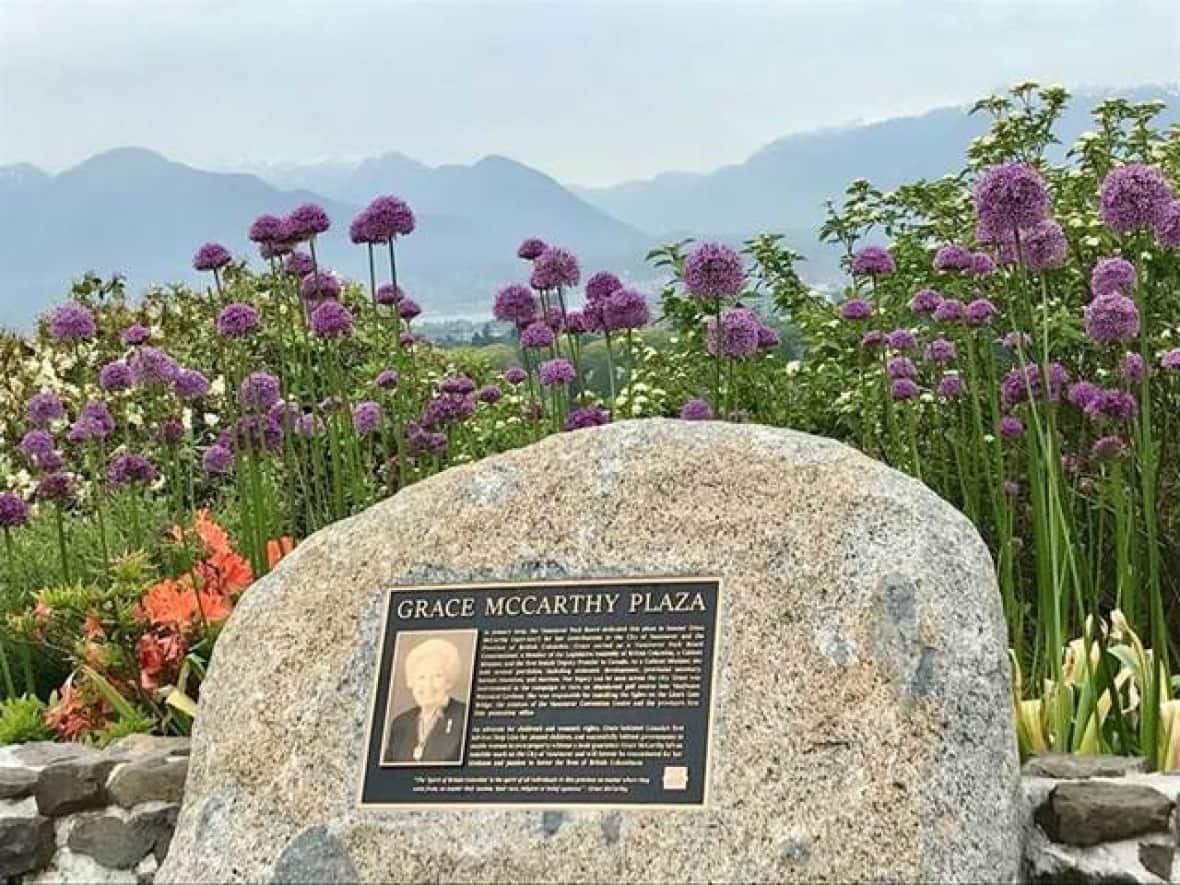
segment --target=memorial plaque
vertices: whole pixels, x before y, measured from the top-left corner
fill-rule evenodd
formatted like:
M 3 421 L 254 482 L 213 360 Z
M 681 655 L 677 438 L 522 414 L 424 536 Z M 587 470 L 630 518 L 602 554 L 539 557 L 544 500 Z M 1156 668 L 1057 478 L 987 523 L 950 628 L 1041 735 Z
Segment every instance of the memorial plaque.
M 377 676 L 371 703 L 360 802 L 363 807 L 508 805 L 633 806 L 693 807 L 706 804 L 719 580 L 698 578 L 399 587 L 389 590 Z

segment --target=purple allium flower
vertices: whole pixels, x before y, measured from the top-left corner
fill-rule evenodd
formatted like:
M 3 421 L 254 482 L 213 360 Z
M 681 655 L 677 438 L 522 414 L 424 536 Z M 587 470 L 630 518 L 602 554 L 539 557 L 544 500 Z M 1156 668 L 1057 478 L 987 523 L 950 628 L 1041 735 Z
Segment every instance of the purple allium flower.
M 988 276 L 995 272 L 995 264 L 991 256 L 984 252 L 977 252 L 972 254 L 972 261 L 970 272 L 972 275 L 977 277 Z
M 600 426 L 609 423 L 609 415 L 603 410 L 596 406 L 586 406 L 571 410 L 562 427 L 563 431 L 570 432 L 591 427 Z
M 304 301 L 313 302 L 338 299 L 342 290 L 342 285 L 339 279 L 330 272 L 321 270 L 304 276 L 300 284 L 300 296 Z
M 706 326 L 706 347 L 709 353 L 715 356 L 723 356 L 733 359 L 742 359 L 753 355 L 758 349 L 758 331 L 762 324 L 754 311 L 747 308 L 729 308 L 720 312 L 719 317 L 708 319 Z
M 500 321 L 513 323 L 519 326 L 527 325 L 536 319 L 539 307 L 537 298 L 529 288 L 520 284 L 510 284 L 500 289 L 495 295 L 493 307 L 493 316 Z
M 1093 444 L 1091 450 L 1092 457 L 1098 461 L 1107 461 L 1120 458 L 1128 454 L 1128 448 L 1122 437 L 1115 435 L 1107 435 L 1096 440 Z
M 349 226 L 349 237 L 351 242 L 355 244 L 371 244 L 384 242 L 367 206 L 353 218 Z
M 257 243 L 269 243 L 282 238 L 285 234 L 282 220 L 274 215 L 264 214 L 257 217 L 250 227 L 248 233 L 248 240 Z
M 312 203 L 305 203 L 293 210 L 287 218 L 285 223 L 286 231 L 290 238 L 307 239 L 328 230 L 331 224 L 329 217 L 321 207 Z
M 778 347 L 781 342 L 780 336 L 776 330 L 766 325 L 761 325 L 758 331 L 758 339 L 759 347 L 763 349 L 768 349 Z
M 85 429 L 88 439 L 105 439 L 115 430 L 115 420 L 106 403 L 100 400 L 91 399 L 86 402 L 80 411 L 76 425 Z
M 216 321 L 216 328 L 219 335 L 226 338 L 240 338 L 248 336 L 260 328 L 260 318 L 258 312 L 251 305 L 239 302 L 235 302 L 226 306 L 219 314 Z
M 206 450 L 202 458 L 202 469 L 208 474 L 225 474 L 232 470 L 235 458 L 233 451 L 228 447 L 221 445 L 215 445 Z
M 239 401 L 243 409 L 258 412 L 265 412 L 280 400 L 280 383 L 276 377 L 266 372 L 256 371 L 249 374 L 241 383 L 239 393 Z
M 377 374 L 374 383 L 378 388 L 386 390 L 396 388 L 400 380 L 398 371 L 393 369 L 384 369 Z
M 358 434 L 369 435 L 377 431 L 380 426 L 382 418 L 382 409 L 378 403 L 373 401 L 364 401 L 355 406 L 352 413 L 353 427 Z
M 873 306 L 868 300 L 860 298 L 855 298 L 843 302 L 840 306 L 840 314 L 843 320 L 853 321 L 867 319 L 873 314 Z
M 1101 343 L 1127 340 L 1133 338 L 1140 332 L 1140 316 L 1134 301 L 1122 295 L 1112 294 L 1094 299 L 1085 309 L 1085 327 L 1087 335 L 1094 341 Z
M 1025 429 L 1023 423 L 1018 417 L 1011 415 L 1006 415 L 1000 421 L 998 427 L 999 434 L 1004 440 L 1009 440 L 1017 438 L 1023 435 Z
M 1118 420 L 1128 421 L 1136 416 L 1138 409 L 1137 401 L 1134 396 L 1126 391 L 1114 389 L 1099 389 L 1085 406 L 1085 413 L 1092 418 L 1107 418 Z
M 609 331 L 631 330 L 641 328 L 647 324 L 650 318 L 650 312 L 644 295 L 635 289 L 624 287 L 613 292 L 602 304 L 604 330 Z
M 1009 354 L 1016 352 L 1022 348 L 1028 348 L 1032 342 L 1031 336 L 1027 333 L 1016 331 L 1011 331 L 1004 336 L 1000 341 L 1001 347 Z
M 933 263 L 934 268 L 941 271 L 961 271 L 970 270 L 972 266 L 972 253 L 963 246 L 956 244 L 948 244 L 941 247 L 936 254 Z
M 292 251 L 286 258 L 283 264 L 284 271 L 293 276 L 304 278 L 311 274 L 315 271 L 315 263 L 310 254 L 298 251 Z
M 945 399 L 952 399 L 957 398 L 965 393 L 965 383 L 960 375 L 952 373 L 948 373 L 943 375 L 940 379 L 937 388 L 937 394 Z
M 920 393 L 920 389 L 914 381 L 908 378 L 897 378 L 891 382 L 890 392 L 893 400 L 902 401 L 913 399 Z
M 887 342 L 887 337 L 884 332 L 877 330 L 870 330 L 863 335 L 860 344 L 863 349 L 870 350 L 880 349 L 886 346 Z
M 194 269 L 198 271 L 211 271 L 219 269 L 230 262 L 232 256 L 224 246 L 211 242 L 207 242 L 198 248 L 193 258 L 192 264 Z
M 21 452 L 28 458 L 37 464 L 43 462 L 55 452 L 53 438 L 48 432 L 42 429 L 33 429 L 24 434 L 19 445 Z
M 964 320 L 966 316 L 966 307 L 960 300 L 947 298 L 942 300 L 934 310 L 932 314 L 933 319 L 937 322 L 944 323 L 949 323 L 958 322 Z
M 181 368 L 177 372 L 173 381 L 173 390 L 180 399 L 185 400 L 199 399 L 207 395 L 210 389 L 210 383 L 203 373 L 198 370 L 189 368 Z
M 1128 164 L 1111 171 L 1102 183 L 1100 191 L 1100 209 L 1104 222 L 1114 231 L 1125 234 L 1144 227 L 1154 227 L 1163 217 L 1172 196 L 1163 174 L 1157 167 L 1140 164 Z
M 277 240 L 260 244 L 259 251 L 261 257 L 265 259 L 279 258 L 292 252 L 295 246 L 290 242 Z
M 931 342 L 926 349 L 926 356 L 928 360 L 937 364 L 946 364 L 954 361 L 957 355 L 954 343 L 943 338 L 938 338 Z
M 282 438 L 282 429 L 279 421 L 268 414 L 251 414 L 239 418 L 232 427 L 230 438 L 235 449 L 242 448 L 253 452 L 273 451 L 279 448 Z
M 547 386 L 564 385 L 572 382 L 576 376 L 574 368 L 570 362 L 563 358 L 554 358 L 541 363 L 539 371 L 540 385 Z
M 513 366 L 506 369 L 503 373 L 503 377 L 506 382 L 515 386 L 520 384 L 527 380 L 528 374 L 524 369 L 518 366 Z
M 904 378 L 915 379 L 918 377 L 917 368 L 911 360 L 905 357 L 896 357 L 889 360 L 886 366 L 886 371 L 889 378 L 894 379 Z
M 1156 224 L 1156 241 L 1161 247 L 1171 249 L 1180 248 L 1180 200 L 1172 200 L 1164 207 Z
M 1126 354 L 1121 362 L 1120 371 L 1123 379 L 1129 382 L 1138 382 L 1142 380 L 1146 373 L 1146 364 L 1141 354 L 1130 352 Z
M 1046 218 L 1049 207 L 1049 197 L 1042 179 L 1034 170 L 1022 164 L 1008 163 L 990 168 L 980 179 L 975 188 L 975 206 L 977 219 L 988 240 L 1010 238 L 1017 229 L 1024 230 L 1035 226 Z
M 396 237 L 409 235 L 415 230 L 416 220 L 413 212 L 405 201 L 393 195 L 383 195 L 375 198 L 366 210 L 370 216 L 373 231 L 383 242 Z
M 159 473 L 147 458 L 142 455 L 134 453 L 122 453 L 113 459 L 108 470 L 107 477 L 109 482 L 116 487 L 136 483 L 145 485 L 153 482 L 159 477 Z
M 1040 392 L 1040 373 L 1036 365 L 1027 365 L 1022 368 L 1012 368 L 1001 382 L 1000 387 L 1001 399 L 1004 405 L 1009 407 L 1027 401 L 1032 396 L 1038 396 Z
M 1067 243 L 1063 230 L 1057 222 L 1050 220 L 1044 220 L 1021 234 L 1019 254 L 1014 240 L 1001 241 L 1000 250 L 1001 259 L 1008 263 L 1014 263 L 1023 255 L 1025 266 L 1034 271 L 1042 271 L 1058 268 L 1064 264 L 1068 250 Z
M 50 330 L 52 338 L 60 342 L 75 342 L 91 340 L 97 335 L 97 326 L 92 311 L 79 304 L 71 302 L 55 308 L 50 318 Z
M 321 303 L 311 314 L 311 329 L 314 335 L 321 338 L 332 338 L 348 336 L 353 333 L 353 318 L 351 312 L 342 304 L 332 299 Z
M 400 318 L 409 321 L 420 315 L 422 310 L 419 304 L 412 298 L 406 296 L 399 300 L 397 307 L 397 311 Z
M 71 496 L 73 489 L 73 480 L 68 474 L 56 471 L 47 474 L 42 477 L 35 490 L 33 496 L 37 501 L 53 501 L 60 502 Z
M 936 290 L 931 288 L 926 288 L 916 292 L 909 304 L 910 308 L 914 313 L 928 315 L 933 313 L 943 301 L 943 295 Z
M 7 529 L 20 526 L 26 524 L 28 520 L 28 509 L 24 500 L 9 492 L 0 493 L 0 527 Z
M 389 306 L 397 304 L 401 299 L 405 297 L 405 293 L 400 286 L 395 288 L 392 284 L 386 283 L 378 287 L 376 293 L 376 302 L 382 305 Z
M 105 390 L 112 392 L 128 389 L 133 383 L 133 374 L 129 365 L 125 361 L 117 360 L 106 364 L 101 369 L 99 375 L 99 384 Z
M 500 388 L 494 384 L 486 384 L 479 389 L 476 395 L 478 400 L 490 405 L 496 403 L 502 398 L 503 394 Z
M 965 317 L 967 325 L 973 327 L 979 327 L 990 324 L 991 320 L 998 312 L 997 307 L 989 300 L 985 298 L 980 298 L 972 301 L 966 306 Z
M 1068 388 L 1067 395 L 1067 401 L 1079 408 L 1085 409 L 1093 399 L 1101 394 L 1101 389 L 1092 383 L 1084 380 L 1075 383 Z
M 712 420 L 714 416 L 710 403 L 706 399 L 700 398 L 693 398 L 684 403 L 680 411 L 679 416 L 682 420 L 693 421 L 703 421 Z
M 1069 374 L 1065 366 L 1058 362 L 1050 362 L 1047 367 L 1045 374 L 1047 383 L 1049 401 L 1056 402 L 1060 399 L 1061 392 L 1069 382 Z
M 185 428 L 181 419 L 176 417 L 171 417 L 163 420 L 157 426 L 155 435 L 159 440 L 167 445 L 175 444 L 181 440 L 185 434 Z
M 175 359 L 161 349 L 145 345 L 139 348 L 128 361 L 136 384 L 146 387 L 160 385 L 168 385 L 173 383 L 180 368 Z
M 886 334 L 885 341 L 889 348 L 894 350 L 903 352 L 912 350 L 917 347 L 917 341 L 916 337 L 910 330 L 902 328 L 898 328 Z
M 30 398 L 26 406 L 26 415 L 31 423 L 37 426 L 47 426 L 54 421 L 65 417 L 65 408 L 59 396 L 51 391 L 41 391 Z
M 123 344 L 130 346 L 137 346 L 146 342 L 150 337 L 150 330 L 142 324 L 137 323 L 125 328 L 121 334 L 121 340 Z
M 268 411 L 268 417 L 275 421 L 281 430 L 286 431 L 293 430 L 303 414 L 302 410 L 297 403 L 280 400 L 270 407 Z
M 580 278 L 580 272 L 577 260 L 569 251 L 556 247 L 549 247 L 534 261 L 534 269 L 529 282 L 535 289 L 545 290 L 571 286 L 576 286 Z
M 548 247 L 540 238 L 526 238 L 520 245 L 517 252 L 518 257 L 530 261 L 534 260 L 542 254 Z
M 475 385 L 472 379 L 465 375 L 443 378 L 439 385 L 440 392 L 448 394 L 463 395 L 471 393 L 475 390 Z
M 719 242 L 706 242 L 697 246 L 685 259 L 683 277 L 686 290 L 691 296 L 701 299 L 729 299 L 737 297 L 743 289 L 745 276 L 742 260 L 735 250 Z
M 877 246 L 869 246 L 853 254 L 851 261 L 852 274 L 872 276 L 883 276 L 892 274 L 895 270 L 895 263 L 891 254 L 887 249 Z
M 473 397 L 442 394 L 429 401 L 423 411 L 420 424 L 427 429 L 435 429 L 467 420 L 474 412 L 475 406 Z
M 1137 275 L 1134 265 L 1120 257 L 1101 259 L 1093 268 L 1090 285 L 1092 296 L 1096 298 L 1107 295 L 1116 294 L 1127 296 L 1134 292 L 1137 284 Z
M 554 333 L 548 326 L 541 322 L 534 322 L 523 329 L 520 333 L 520 343 L 523 348 L 537 349 L 549 347 L 554 343 Z
M 1164 353 L 1160 358 L 1160 364 L 1161 368 L 1167 371 L 1180 371 L 1180 348 L 1176 348 Z
M 89 441 L 91 437 L 90 431 L 86 425 L 79 420 L 69 425 L 66 435 L 67 441 L 72 444 L 80 444 Z
M 602 302 L 615 291 L 622 288 L 623 284 L 617 276 L 608 271 L 601 271 L 592 275 L 585 285 L 585 294 L 587 302 Z
M 571 311 L 566 314 L 564 326 L 567 333 L 575 335 L 582 334 L 591 331 L 590 322 L 583 311 Z
M 540 319 L 544 322 L 556 333 L 560 333 L 564 327 L 564 316 L 559 305 L 553 304 L 543 311 L 543 315 Z
M 416 336 L 408 332 L 403 332 L 399 337 L 398 342 L 400 347 L 405 348 L 411 348 L 416 344 L 417 340 Z

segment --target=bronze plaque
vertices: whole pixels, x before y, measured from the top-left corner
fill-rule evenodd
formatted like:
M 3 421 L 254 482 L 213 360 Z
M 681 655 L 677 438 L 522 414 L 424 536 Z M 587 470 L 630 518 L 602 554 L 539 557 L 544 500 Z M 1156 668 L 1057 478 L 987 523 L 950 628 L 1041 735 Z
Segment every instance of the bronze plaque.
M 360 803 L 372 807 L 593 806 L 702 807 L 706 802 L 720 581 L 703 578 L 640 579 L 506 584 L 396 587 L 389 590 L 381 650 L 370 709 Z

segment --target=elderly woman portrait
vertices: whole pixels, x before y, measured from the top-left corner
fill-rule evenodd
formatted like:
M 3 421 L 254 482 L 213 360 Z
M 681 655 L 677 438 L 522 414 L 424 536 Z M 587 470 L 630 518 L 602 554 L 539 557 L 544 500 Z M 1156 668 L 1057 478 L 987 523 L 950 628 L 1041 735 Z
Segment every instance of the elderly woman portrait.
M 466 705 L 451 695 L 462 672 L 462 658 L 455 644 L 443 638 L 430 638 L 415 647 L 406 655 L 402 672 L 393 674 L 395 679 L 403 678 L 416 705 L 396 716 L 390 723 L 382 763 L 407 764 L 461 762 L 466 719 Z

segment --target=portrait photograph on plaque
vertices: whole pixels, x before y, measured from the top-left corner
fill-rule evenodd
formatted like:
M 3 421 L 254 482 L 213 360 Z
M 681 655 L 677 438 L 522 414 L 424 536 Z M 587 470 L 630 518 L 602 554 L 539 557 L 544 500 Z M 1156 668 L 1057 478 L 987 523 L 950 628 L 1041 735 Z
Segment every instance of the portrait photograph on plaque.
M 391 667 L 386 719 L 380 759 L 381 767 L 458 765 L 462 763 L 478 634 L 476 629 L 403 631 L 397 635 Z

